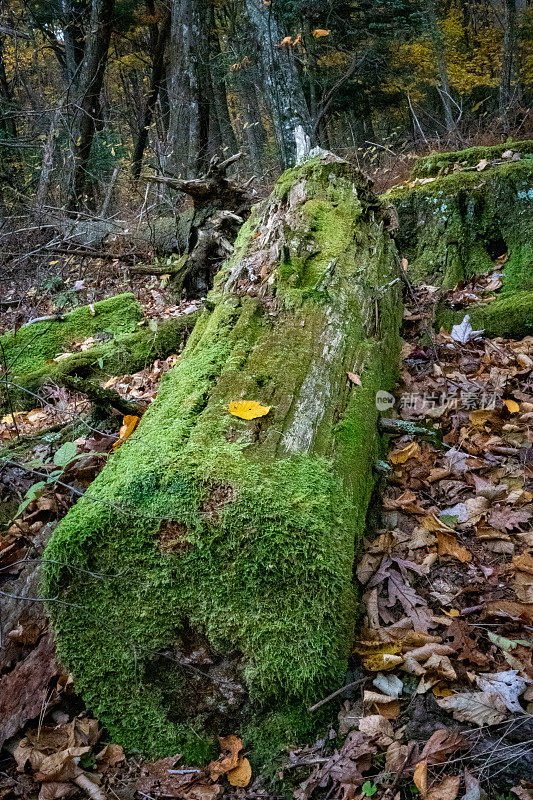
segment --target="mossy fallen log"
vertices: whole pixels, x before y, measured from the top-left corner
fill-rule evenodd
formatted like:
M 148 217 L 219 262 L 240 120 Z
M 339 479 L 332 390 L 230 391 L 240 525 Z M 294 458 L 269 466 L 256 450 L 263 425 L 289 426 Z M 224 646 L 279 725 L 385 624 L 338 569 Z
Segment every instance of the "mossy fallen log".
M 478 148 L 447 154 L 438 154 L 421 160 L 412 171 L 412 179 L 424 177 L 429 181 L 393 189 L 386 194 L 386 199 L 395 204 L 399 217 L 399 227 L 396 238 L 401 255 L 408 259 L 408 270 L 411 280 L 451 288 L 461 281 L 494 268 L 496 258 L 508 253 L 508 259 L 503 269 L 502 294 L 511 294 L 516 291 L 533 289 L 533 246 L 530 241 L 533 222 L 533 160 L 531 143 L 520 143 L 522 151 L 512 144 L 496 148 Z M 507 163 L 491 166 L 490 158 L 506 150 L 521 152 L 520 160 L 507 159 Z M 474 167 L 485 156 L 488 162 L 487 169 L 453 172 L 453 165 Z
M 382 208 L 360 172 L 332 156 L 308 161 L 283 175 L 270 198 L 255 208 L 239 234 L 234 254 L 223 268 L 177 366 L 164 377 L 158 394 L 136 431 L 114 455 L 83 497 L 55 530 L 47 549 L 43 592 L 58 601 L 49 604 L 59 655 L 88 704 L 119 744 L 155 757 L 180 751 L 187 762 L 208 758 L 216 733 L 238 731 L 255 750 L 255 758 L 297 738 L 311 721 L 304 708 L 343 681 L 356 618 L 356 596 L 352 580 L 354 556 L 376 480 L 373 465 L 381 450 L 375 392 L 391 388 L 397 371 L 401 306 L 396 248 L 384 230 Z M 271 410 L 259 419 L 245 420 L 228 413 L 231 401 L 257 401 Z
M 496 337 L 501 336 L 514 339 L 520 339 L 526 336 L 533 335 L 533 291 L 519 291 L 511 295 L 500 297 L 484 306 L 471 306 L 462 310 L 455 310 L 442 306 L 437 310 L 436 319 L 436 329 L 441 327 L 450 332 L 454 324 L 459 324 L 464 318 L 465 314 L 469 314 L 471 324 L 474 330 L 483 330 L 486 337 Z
M 59 319 L 48 320 L 24 326 L 15 333 L 9 332 L 0 337 L 0 349 L 2 356 L 0 378 L 0 403 L 6 402 L 8 392 L 10 406 L 21 409 L 36 406 L 35 394 L 39 395 L 42 388 L 48 384 L 65 385 L 65 378 L 97 379 L 106 375 L 118 375 L 137 371 L 147 366 L 157 358 L 164 358 L 180 349 L 198 317 L 198 312 L 158 322 L 156 327 L 150 328 L 148 324 L 141 325 L 143 318 L 141 307 L 132 294 L 122 294 L 94 304 L 78 308 Z M 90 337 L 102 340 L 86 350 L 73 353 L 66 358 L 54 362 L 56 356 Z

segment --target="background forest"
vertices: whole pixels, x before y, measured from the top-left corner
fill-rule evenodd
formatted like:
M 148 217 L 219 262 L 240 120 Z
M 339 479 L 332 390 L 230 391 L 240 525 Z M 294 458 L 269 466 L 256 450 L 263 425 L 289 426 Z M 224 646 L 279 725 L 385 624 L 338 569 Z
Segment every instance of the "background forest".
M 120 198 L 136 207 L 143 201 L 171 202 L 162 189 L 154 186 L 149 199 L 141 173 L 165 172 L 189 178 L 202 173 L 213 155 L 227 156 L 242 150 L 246 156 L 239 166 L 241 176 L 254 176 L 267 185 L 294 159 L 294 128 L 300 123 L 317 144 L 351 158 L 370 173 L 378 171 L 385 186 L 402 178 L 402 154 L 501 141 L 509 135 L 525 138 L 532 124 L 527 109 L 533 82 L 532 9 L 524 0 L 199 0 L 1 0 L 0 13 L 0 212 L 4 217 L 14 205 L 30 198 L 38 207 L 85 208 L 104 216 Z

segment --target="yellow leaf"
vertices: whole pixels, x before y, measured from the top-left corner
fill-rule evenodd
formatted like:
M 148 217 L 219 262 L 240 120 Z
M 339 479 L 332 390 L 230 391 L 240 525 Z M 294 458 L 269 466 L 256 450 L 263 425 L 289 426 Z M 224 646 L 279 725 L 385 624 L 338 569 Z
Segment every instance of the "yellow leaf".
M 231 414 L 242 419 L 249 420 L 255 419 L 264 416 L 269 413 L 271 407 L 262 405 L 256 401 L 249 401 L 244 400 L 240 401 L 232 401 L 229 405 L 228 409 Z
M 246 787 L 250 782 L 252 775 L 251 765 L 247 758 L 241 758 L 237 766 L 226 774 L 230 785 L 238 787 Z
M 443 608 L 441 609 L 445 615 L 453 618 L 460 617 L 460 612 L 458 609 L 452 608 L 448 611 Z
M 421 521 L 424 528 L 428 531 L 434 533 L 442 532 L 447 533 L 454 533 L 454 529 L 447 525 L 434 514 L 428 514 L 423 517 Z
M 313 35 L 315 38 L 319 38 L 324 37 L 329 35 L 331 31 L 330 30 L 320 29 L 317 29 L 313 30 Z
M 374 672 L 381 672 L 391 670 L 403 662 L 403 658 L 401 656 L 387 653 L 382 653 L 380 654 L 375 654 L 364 657 L 362 660 L 363 667 L 369 671 Z
M 411 458 L 419 457 L 420 453 L 420 445 L 416 442 L 411 442 L 409 445 L 393 452 L 389 457 L 389 460 L 394 464 L 402 464 Z
M 427 761 L 420 761 L 416 766 L 414 771 L 413 780 L 417 788 L 420 792 L 423 797 L 427 794 Z
M 119 439 L 113 443 L 113 449 L 115 450 L 122 445 L 123 442 L 128 438 L 129 438 L 136 428 L 140 420 L 140 417 L 132 415 L 124 416 L 122 425 L 119 432 Z
M 519 412 L 520 408 L 519 404 L 515 401 L 511 399 L 507 399 L 503 402 L 511 414 L 515 414 Z

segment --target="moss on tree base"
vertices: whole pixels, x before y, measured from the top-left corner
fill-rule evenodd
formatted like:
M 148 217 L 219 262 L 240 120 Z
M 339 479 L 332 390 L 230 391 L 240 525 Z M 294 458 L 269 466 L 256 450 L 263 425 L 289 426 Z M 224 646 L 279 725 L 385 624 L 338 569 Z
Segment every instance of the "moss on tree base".
M 377 429 L 376 391 L 392 387 L 397 369 L 401 312 L 396 250 L 383 229 L 380 208 L 362 175 L 344 162 L 322 163 L 315 160 L 285 174 L 271 197 L 253 211 L 237 240 L 234 255 L 219 274 L 206 311 L 197 323 L 177 366 L 165 376 L 157 397 L 131 438 L 119 449 L 85 495 L 56 529 L 46 551 L 44 593 L 59 598 L 50 608 L 59 655 L 88 704 L 119 744 L 155 757 L 181 752 L 187 762 L 207 759 L 216 733 L 239 731 L 256 750 L 256 759 L 299 737 L 310 722 L 304 706 L 340 683 L 346 668 L 356 616 L 356 597 L 352 581 L 355 545 L 362 533 L 374 483 L 373 464 L 382 449 Z M 228 404 L 239 399 L 255 400 L 272 407 L 266 416 L 248 422 L 229 415 Z M 358 373 L 362 386 L 349 380 L 347 372 Z

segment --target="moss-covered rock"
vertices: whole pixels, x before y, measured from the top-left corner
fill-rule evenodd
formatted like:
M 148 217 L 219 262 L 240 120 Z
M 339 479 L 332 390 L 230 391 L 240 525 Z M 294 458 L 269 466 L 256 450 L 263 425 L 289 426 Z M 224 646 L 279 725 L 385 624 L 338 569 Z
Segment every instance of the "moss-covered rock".
M 309 725 L 304 706 L 343 680 L 357 612 L 352 576 L 355 546 L 362 533 L 375 478 L 372 467 L 382 448 L 377 429 L 376 391 L 392 387 L 397 368 L 401 311 L 396 249 L 383 229 L 381 209 L 362 174 L 343 162 L 312 161 L 284 175 L 270 199 L 255 208 L 237 240 L 234 255 L 222 270 L 177 366 L 164 378 L 157 397 L 131 438 L 114 454 L 87 493 L 56 529 L 46 551 L 44 593 L 58 599 L 49 606 L 60 658 L 75 677 L 76 686 L 117 743 L 153 756 L 181 752 L 188 761 L 208 758 L 216 732 L 240 732 L 263 756 L 297 738 Z M 247 422 L 228 413 L 229 403 L 243 398 L 271 406 L 268 415 Z M 347 372 L 358 373 L 362 386 L 347 379 Z
M 76 376 L 84 378 L 96 378 L 107 375 L 117 375 L 141 370 L 155 360 L 179 351 L 199 315 L 197 312 L 159 322 L 155 328 L 139 324 L 143 319 L 141 308 L 132 294 L 124 294 L 94 304 L 94 314 L 89 306 L 81 307 L 66 315 L 63 320 L 41 322 L 25 326 L 15 333 L 9 332 L 0 338 L 6 356 L 8 386 L 0 386 L 0 401 L 9 394 L 10 406 L 17 408 L 33 408 L 36 396 L 44 385 L 54 382 L 61 385 L 63 376 Z M 101 342 L 58 361 L 52 359 L 63 351 L 68 352 L 71 345 L 82 341 L 89 337 L 102 338 Z
M 519 160 L 481 171 L 464 171 L 436 178 L 430 182 L 392 189 L 385 197 L 396 206 L 400 223 L 397 238 L 400 254 L 408 259 L 410 275 L 413 281 L 431 283 L 449 289 L 464 280 L 493 268 L 496 257 L 508 253 L 509 259 L 504 268 L 503 294 L 533 287 L 533 248 L 531 242 L 531 230 L 533 222 L 533 158 Z

